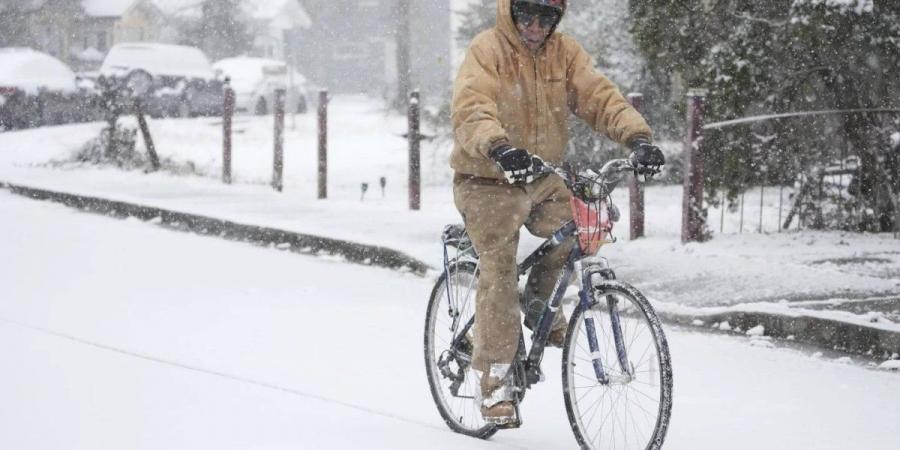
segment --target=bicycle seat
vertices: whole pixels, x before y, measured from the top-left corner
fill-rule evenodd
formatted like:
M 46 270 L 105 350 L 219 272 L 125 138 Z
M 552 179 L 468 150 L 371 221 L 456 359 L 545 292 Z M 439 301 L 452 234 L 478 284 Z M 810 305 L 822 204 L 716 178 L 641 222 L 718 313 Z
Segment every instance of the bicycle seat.
M 458 247 L 471 245 L 470 240 L 464 225 L 462 224 L 449 224 L 444 227 L 442 235 L 442 241 L 447 245 Z

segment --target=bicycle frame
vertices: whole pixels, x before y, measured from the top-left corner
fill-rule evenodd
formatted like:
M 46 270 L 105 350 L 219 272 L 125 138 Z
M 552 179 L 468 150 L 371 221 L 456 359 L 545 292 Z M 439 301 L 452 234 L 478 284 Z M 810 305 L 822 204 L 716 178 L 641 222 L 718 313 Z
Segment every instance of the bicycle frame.
M 619 364 L 625 376 L 611 379 L 604 369 L 599 350 L 594 314 L 590 311 L 593 304 L 591 293 L 594 286 L 594 277 L 598 276 L 605 280 L 615 280 L 614 272 L 608 266 L 603 258 L 594 258 L 586 259 L 578 245 L 573 245 L 563 268 L 557 277 L 550 299 L 545 306 L 540 320 L 532 336 L 532 347 L 523 361 L 525 373 L 524 387 L 528 388 L 542 378 L 540 365 L 554 319 L 560 307 L 567 287 L 575 270 L 575 263 L 582 260 L 586 261 L 582 269 L 582 284 L 579 294 L 580 305 L 585 311 L 585 327 L 594 370 L 598 383 L 603 384 L 626 382 L 633 378 L 633 370 L 628 362 L 621 329 L 617 301 L 613 296 L 607 296 L 611 325 Z M 518 275 L 523 276 L 543 256 L 576 235 L 576 226 L 574 221 L 570 221 L 558 230 L 518 265 Z M 474 316 L 464 326 L 455 339 L 451 347 L 455 349 L 474 323 Z M 449 262 L 445 240 L 444 263 L 445 275 L 449 281 Z M 448 282 L 448 300 L 450 295 Z

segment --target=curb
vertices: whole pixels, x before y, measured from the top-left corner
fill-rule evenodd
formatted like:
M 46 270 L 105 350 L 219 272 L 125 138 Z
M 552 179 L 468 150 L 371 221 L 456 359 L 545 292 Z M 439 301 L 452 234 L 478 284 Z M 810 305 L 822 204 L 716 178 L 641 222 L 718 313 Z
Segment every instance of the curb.
M 731 312 L 708 314 L 680 314 L 668 312 L 659 312 L 661 319 L 678 324 L 708 330 L 711 325 L 727 321 L 736 332 L 745 331 L 760 325 L 764 327 L 764 335 L 769 337 L 814 345 L 839 351 L 881 358 L 889 358 L 894 354 L 900 354 L 900 332 L 896 332 L 857 324 L 816 317 L 758 312 Z
M 374 246 L 278 229 L 244 224 L 193 214 L 99 198 L 52 191 L 7 183 L 0 180 L 0 188 L 6 188 L 15 194 L 39 200 L 48 200 L 84 211 L 121 218 L 134 217 L 144 221 L 152 221 L 168 228 L 208 236 L 217 236 L 225 239 L 263 245 L 273 245 L 280 249 L 302 254 L 317 255 L 321 253 L 340 256 L 353 263 L 376 266 L 413 273 L 423 277 L 430 268 L 427 264 L 403 253 L 386 247 Z

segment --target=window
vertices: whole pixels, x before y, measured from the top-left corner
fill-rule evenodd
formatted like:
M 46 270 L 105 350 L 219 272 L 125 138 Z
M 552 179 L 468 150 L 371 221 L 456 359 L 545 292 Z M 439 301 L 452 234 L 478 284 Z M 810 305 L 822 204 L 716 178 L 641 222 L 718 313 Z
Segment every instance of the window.
M 105 52 L 107 49 L 107 37 L 105 32 L 101 32 L 97 33 L 97 49 L 101 52 Z

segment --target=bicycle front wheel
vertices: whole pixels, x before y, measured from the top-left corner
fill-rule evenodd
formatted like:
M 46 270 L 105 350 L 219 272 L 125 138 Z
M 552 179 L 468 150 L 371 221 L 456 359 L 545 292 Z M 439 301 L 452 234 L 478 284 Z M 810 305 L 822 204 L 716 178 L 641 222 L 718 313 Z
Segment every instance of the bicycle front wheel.
M 570 423 L 577 440 L 583 449 L 660 449 L 663 443 L 671 414 L 672 394 L 672 371 L 668 345 L 658 318 L 646 298 L 633 287 L 624 283 L 615 281 L 602 283 L 593 290 L 591 306 L 587 308 L 579 305 L 571 317 L 563 351 L 562 373 L 565 404 Z M 609 306 L 610 297 L 617 306 L 621 332 L 621 343 L 630 372 L 624 370 L 613 334 L 614 328 Z M 593 359 L 598 356 L 609 382 L 599 383 Z M 589 334 L 596 334 L 597 351 L 592 353 L 589 343 Z M 596 331 L 589 333 L 591 326 Z
M 442 418 L 453 431 L 486 440 L 498 430 L 494 425 L 486 423 L 481 416 L 480 405 L 475 403 L 480 386 L 479 379 L 471 365 L 474 331 L 470 325 L 475 312 L 475 299 L 478 283 L 477 267 L 473 262 L 452 263 L 449 271 L 440 277 L 432 291 L 427 308 L 424 343 L 426 372 L 432 396 Z

